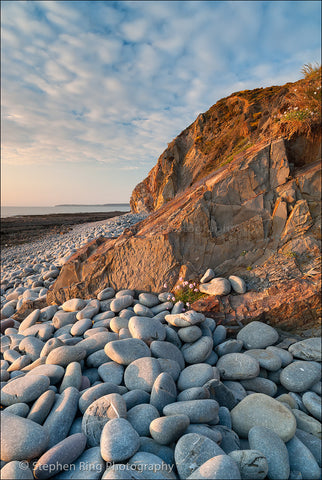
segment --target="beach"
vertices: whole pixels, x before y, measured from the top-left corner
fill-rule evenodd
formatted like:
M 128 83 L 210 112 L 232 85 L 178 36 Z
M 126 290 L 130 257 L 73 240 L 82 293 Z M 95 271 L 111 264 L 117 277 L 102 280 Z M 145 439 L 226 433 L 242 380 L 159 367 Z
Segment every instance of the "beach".
M 61 235 L 67 233 L 75 225 L 93 222 L 102 221 L 130 213 L 116 210 L 109 212 L 60 213 L 47 215 L 27 215 L 6 217 L 1 219 L 1 247 L 9 247 L 25 243 L 36 241 L 41 237 L 53 234 Z

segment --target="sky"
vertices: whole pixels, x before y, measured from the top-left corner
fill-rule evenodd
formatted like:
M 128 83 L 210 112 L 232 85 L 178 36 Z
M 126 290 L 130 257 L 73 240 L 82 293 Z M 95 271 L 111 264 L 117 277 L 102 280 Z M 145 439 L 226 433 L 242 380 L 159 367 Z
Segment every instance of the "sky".
M 47 206 L 64 203 L 86 203 L 90 204 L 128 202 L 133 188 L 147 176 L 168 143 L 219 99 L 239 90 L 282 84 L 300 79 L 303 64 L 321 62 L 321 3 L 316 1 L 35 1 L 2 0 L 1 59 L 2 100 L 1 143 L 1 201 L 3 206 Z

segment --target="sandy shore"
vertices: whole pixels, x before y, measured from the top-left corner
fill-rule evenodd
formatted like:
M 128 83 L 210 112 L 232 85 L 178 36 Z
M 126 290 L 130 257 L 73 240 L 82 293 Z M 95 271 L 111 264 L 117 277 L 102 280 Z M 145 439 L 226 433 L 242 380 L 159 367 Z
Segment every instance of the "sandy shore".
M 42 215 L 20 216 L 1 218 L 1 246 L 10 247 L 35 241 L 45 236 L 55 234 L 63 234 L 69 232 L 74 225 L 100 221 L 123 215 L 130 212 L 114 211 L 112 212 L 99 212 L 63 214 Z

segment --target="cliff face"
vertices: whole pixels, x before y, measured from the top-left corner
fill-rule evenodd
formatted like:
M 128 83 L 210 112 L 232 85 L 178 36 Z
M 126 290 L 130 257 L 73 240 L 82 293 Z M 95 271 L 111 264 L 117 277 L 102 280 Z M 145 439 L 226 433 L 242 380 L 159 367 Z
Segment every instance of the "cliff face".
M 216 142 L 208 144 L 211 133 L 209 118 L 218 114 L 218 104 L 177 137 L 162 155 L 147 179 L 135 189 L 131 200 L 133 211 L 152 211 L 146 219 L 127 230 L 118 239 L 98 239 L 77 252 L 63 268 L 47 298 L 48 303 L 61 303 L 76 296 L 91 298 L 107 286 L 153 292 L 161 291 L 165 282 L 172 290 L 179 282 L 179 278 L 198 281 L 207 268 L 213 268 L 217 276 L 240 275 L 247 281 L 248 293 L 239 296 L 229 295 L 215 302 L 217 319 L 238 324 L 253 319 L 263 319 L 290 329 L 290 325 L 308 328 L 319 324 L 321 271 L 320 267 L 321 219 L 321 142 L 314 116 L 310 122 L 289 125 L 284 112 L 278 122 L 263 113 L 256 127 L 262 133 L 246 134 L 247 148 L 240 147 L 239 124 L 241 129 L 248 123 L 249 116 L 241 122 L 241 116 L 230 115 L 231 131 L 226 123 L 222 130 L 222 153 Z M 223 101 L 223 106 L 232 100 L 243 113 L 251 108 L 249 98 L 262 96 L 261 109 L 265 105 L 273 110 L 285 104 L 287 96 L 283 88 L 295 88 L 290 86 L 236 94 Z M 212 299 L 198 306 L 211 310 Z M 273 138 L 266 139 L 266 134 Z
M 147 177 L 135 187 L 130 200 L 132 212 L 150 212 L 159 208 L 199 180 L 216 170 L 261 141 L 272 141 L 281 137 L 293 139 L 292 145 L 301 150 L 301 155 L 295 155 L 299 166 L 308 163 L 318 156 L 319 143 L 314 139 L 314 135 L 319 136 L 318 123 L 311 120 L 311 125 L 296 118 L 296 112 L 304 111 L 302 105 L 307 91 L 313 98 L 306 99 L 311 111 L 319 108 L 314 101 L 314 89 L 318 87 L 319 76 L 315 76 L 285 85 L 239 92 L 220 100 L 205 113 L 199 115 L 196 121 L 171 142 Z M 294 129 L 294 123 L 299 127 Z

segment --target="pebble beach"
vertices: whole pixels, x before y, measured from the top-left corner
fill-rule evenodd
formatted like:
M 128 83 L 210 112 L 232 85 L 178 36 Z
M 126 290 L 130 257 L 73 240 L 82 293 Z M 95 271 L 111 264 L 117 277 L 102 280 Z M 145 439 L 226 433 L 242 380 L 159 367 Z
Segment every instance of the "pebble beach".
M 35 308 L 20 322 L 14 317 L 27 301 L 45 301 L 48 290 L 55 281 L 63 264 L 82 246 L 100 236 L 116 238 L 127 228 L 143 219 L 146 215 L 126 214 L 112 219 L 75 226 L 65 235 L 49 235 L 39 241 L 2 249 L 1 310 L 1 479 L 8 479 L 243 479 L 308 480 L 321 479 L 321 415 L 321 338 L 314 337 L 303 340 L 281 335 L 272 327 L 256 320 L 243 327 L 234 338 L 229 337 L 227 328 L 201 313 L 190 310 L 181 302 L 174 302 L 172 292 L 141 293 L 126 289 L 118 291 L 106 286 L 92 299 L 73 298 L 63 304 Z M 224 296 L 227 286 L 238 294 L 238 276 L 220 284 Z M 214 280 L 211 269 L 204 274 L 204 284 Z M 207 286 L 200 289 L 207 293 Z

